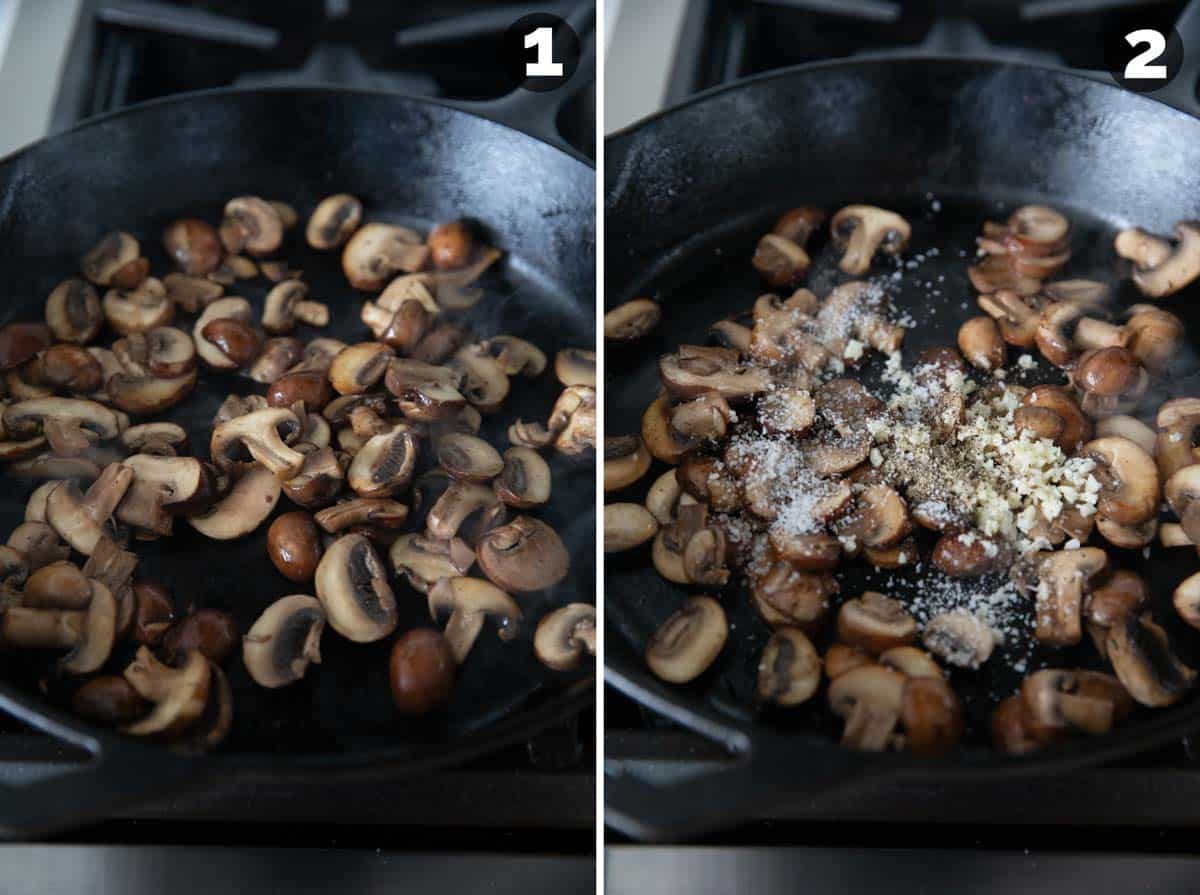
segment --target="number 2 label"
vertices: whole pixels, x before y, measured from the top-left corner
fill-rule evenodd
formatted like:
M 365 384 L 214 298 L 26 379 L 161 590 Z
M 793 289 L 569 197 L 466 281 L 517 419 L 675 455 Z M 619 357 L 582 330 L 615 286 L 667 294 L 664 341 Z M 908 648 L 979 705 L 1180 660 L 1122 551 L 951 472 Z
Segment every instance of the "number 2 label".
M 553 61 L 553 30 L 549 27 L 539 27 L 524 36 L 524 47 L 527 49 L 537 47 L 537 58 L 535 62 L 526 64 L 525 71 L 527 77 L 558 77 L 563 75 L 564 71 L 563 63 Z
M 1125 36 L 1126 42 L 1132 47 L 1146 45 L 1147 49 L 1133 57 L 1124 69 L 1124 78 L 1143 80 L 1167 80 L 1168 74 L 1167 65 L 1147 65 L 1153 60 L 1160 58 L 1166 50 L 1167 42 L 1163 34 L 1155 29 L 1140 29 L 1131 32 Z

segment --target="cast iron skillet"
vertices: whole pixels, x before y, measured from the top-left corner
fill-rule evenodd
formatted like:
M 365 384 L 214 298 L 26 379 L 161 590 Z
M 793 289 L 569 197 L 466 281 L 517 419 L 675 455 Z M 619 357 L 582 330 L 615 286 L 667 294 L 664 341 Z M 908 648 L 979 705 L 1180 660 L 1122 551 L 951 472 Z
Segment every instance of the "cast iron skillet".
M 425 230 L 435 222 L 465 216 L 475 219 L 507 255 L 468 321 L 481 336 L 507 331 L 530 339 L 550 354 L 567 345 L 587 347 L 594 343 L 594 172 L 582 157 L 557 147 L 546 126 L 568 94 L 519 94 L 473 111 L 443 103 L 354 90 L 291 89 L 211 92 L 160 101 L 107 116 L 40 142 L 0 163 L 1 321 L 42 318 L 45 298 L 56 282 L 77 272 L 79 256 L 106 231 L 123 227 L 138 236 L 158 275 L 170 269 L 158 243 L 163 227 L 173 219 L 192 214 L 216 222 L 225 198 L 247 193 L 286 199 L 306 217 L 320 197 L 343 190 L 363 198 L 368 218 L 407 223 Z M 386 776 L 451 763 L 517 740 L 591 705 L 595 685 L 590 671 L 566 676 L 546 670 L 532 654 L 532 628 L 547 610 L 573 600 L 594 600 L 594 465 L 553 460 L 554 500 L 542 515 L 563 537 L 572 555 L 571 575 L 560 587 L 522 601 L 529 624 L 518 642 L 503 643 L 486 631 L 463 667 L 450 705 L 424 721 L 402 720 L 390 707 L 384 669 L 391 639 L 362 647 L 327 632 L 322 643 L 323 661 L 295 686 L 271 692 L 252 684 L 236 657 L 228 663 L 235 704 L 234 730 L 220 751 L 202 760 L 100 731 L 50 706 L 36 694 L 36 679 L 47 668 L 25 654 L 0 657 L 0 710 L 91 755 L 80 771 L 26 786 L 0 788 L 0 832 L 22 836 L 75 823 L 147 796 L 199 771 L 328 779 L 337 773 Z M 265 558 L 267 522 L 255 534 L 236 542 L 212 543 L 178 522 L 174 538 L 134 548 L 142 559 L 138 574 L 172 584 L 177 601 L 233 611 L 243 632 L 270 601 L 304 589 L 282 579 Z M 334 321 L 325 333 L 352 342 L 371 337 L 357 317 L 363 296 L 344 283 L 337 253 L 322 255 L 304 246 L 302 225 L 279 254 L 304 271 L 313 296 L 331 304 Z M 195 394 L 167 416 L 185 424 L 198 451 L 207 450 L 212 414 L 226 393 L 262 391 L 253 381 L 203 372 Z M 544 420 L 558 391 L 551 372 L 535 380 L 515 380 L 507 412 Z M 4 476 L 0 485 L 0 529 L 7 533 L 19 522 L 31 487 Z M 430 622 L 421 595 L 397 583 L 402 629 Z M 230 289 L 260 307 L 265 279 Z M 491 420 L 484 432 L 501 445 L 504 427 Z M 585 84 L 591 72 L 585 60 L 575 78 Z M 541 130 L 543 140 L 517 128 Z
M 960 322 L 978 313 L 965 272 L 981 224 L 1027 202 L 1049 203 L 1066 211 L 1073 223 L 1074 256 L 1063 276 L 1090 276 L 1121 283 L 1110 245 L 1115 229 L 1134 224 L 1168 234 L 1175 221 L 1200 216 L 1200 121 L 1157 102 L 1063 71 L 961 59 L 891 59 L 831 63 L 773 73 L 708 93 L 612 137 L 606 144 L 607 307 L 644 294 L 661 301 L 665 317 L 653 335 L 630 349 L 609 346 L 606 356 L 606 434 L 638 432 L 641 411 L 658 391 L 656 359 L 680 343 L 703 343 L 710 322 L 749 306 L 763 289 L 748 262 L 755 242 L 781 211 L 800 203 L 818 203 L 831 211 L 855 201 L 898 209 L 914 224 L 909 259 L 936 245 L 938 257 L 924 256 L 893 290 L 896 302 L 919 321 L 905 340 L 906 357 L 928 344 L 953 344 Z M 639 839 L 672 837 L 728 825 L 784 801 L 820 801 L 870 777 L 912 775 L 926 782 L 1054 772 L 1135 752 L 1200 727 L 1200 700 L 1191 698 L 1168 710 L 1138 713 L 1108 738 L 1079 739 L 1019 760 L 988 750 L 988 713 L 996 698 L 1014 692 L 1022 676 L 995 659 L 980 672 L 954 672 L 952 683 L 965 700 L 970 725 L 965 748 L 947 760 L 922 762 L 902 755 L 867 756 L 840 749 L 822 690 L 807 708 L 756 714 L 752 697 L 757 658 L 769 632 L 735 587 L 721 596 L 730 621 L 730 640 L 712 669 L 687 687 L 666 686 L 649 674 L 640 656 L 649 635 L 686 597 L 654 573 L 647 549 L 606 559 L 606 679 L 645 706 L 725 746 L 737 759 L 677 783 L 654 785 L 624 766 L 609 764 L 606 778 L 607 822 Z M 1200 634 L 1179 624 L 1169 602 L 1172 588 L 1197 566 L 1192 551 L 1157 551 L 1148 563 L 1137 553 L 1108 550 L 1113 561 L 1147 574 L 1156 594 L 1154 613 L 1186 662 L 1200 661 Z M 1158 385 L 1158 398 L 1197 391 L 1195 347 L 1200 341 L 1200 289 L 1192 288 L 1165 303 L 1187 323 L 1192 338 L 1177 375 Z M 828 250 L 809 277 L 822 296 L 839 278 Z M 665 466 L 657 463 L 640 484 L 606 499 L 639 501 Z M 1055 657 L 1055 665 L 1096 664 L 1089 645 Z M 839 572 L 843 598 L 859 594 L 871 578 Z M 1126 282 L 1118 292 L 1121 307 L 1139 300 L 1137 292 Z M 911 585 L 890 588 L 899 596 L 915 591 Z

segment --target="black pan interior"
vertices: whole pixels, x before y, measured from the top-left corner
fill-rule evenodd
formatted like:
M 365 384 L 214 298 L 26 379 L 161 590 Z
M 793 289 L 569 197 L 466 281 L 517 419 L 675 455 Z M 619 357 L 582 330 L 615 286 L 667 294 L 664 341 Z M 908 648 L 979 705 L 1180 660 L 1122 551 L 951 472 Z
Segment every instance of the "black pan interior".
M 1035 200 L 1063 208 L 1073 221 L 1073 256 L 1062 276 L 1093 277 L 1117 286 L 1118 308 L 1140 300 L 1110 250 L 1115 229 L 1133 224 L 1169 234 L 1173 222 L 1200 214 L 1200 123 L 1163 105 L 1070 75 L 1048 70 L 952 60 L 910 60 L 828 65 L 775 75 L 709 94 L 611 139 L 606 151 L 606 306 L 643 294 L 662 302 L 665 318 L 655 334 L 632 348 L 607 350 L 606 433 L 637 432 L 641 410 L 658 393 L 656 358 L 680 343 L 703 343 L 709 323 L 749 305 L 764 289 L 748 262 L 756 240 L 780 212 L 799 203 L 816 203 L 832 210 L 855 201 L 894 207 L 914 225 L 905 267 L 878 262 L 871 275 L 897 277 L 888 285 L 896 305 L 918 321 L 904 341 L 906 358 L 927 345 L 954 344 L 958 325 L 979 312 L 966 273 L 983 220 L 1002 220 L 1015 206 Z M 820 699 L 800 710 L 755 714 L 752 695 L 758 654 L 769 633 L 736 586 L 722 596 L 730 621 L 730 642 L 710 671 L 685 688 L 668 688 L 649 679 L 639 656 L 648 636 L 686 595 L 653 572 L 646 549 L 606 560 L 607 662 L 687 712 L 715 710 L 737 728 L 834 735 L 834 720 Z M 1147 574 L 1155 593 L 1154 612 L 1187 662 L 1200 661 L 1200 634 L 1179 623 L 1170 604 L 1171 589 L 1198 566 L 1193 552 L 1156 549 L 1147 560 L 1139 552 L 1110 550 L 1112 562 Z M 1011 669 L 1012 647 L 977 672 L 954 672 L 952 683 L 968 704 L 968 761 L 978 760 L 988 740 L 987 717 L 997 698 L 1013 692 L 1023 675 Z M 1192 334 L 1173 375 L 1157 385 L 1144 406 L 1152 412 L 1163 397 L 1196 393 L 1200 329 L 1199 288 L 1194 287 L 1166 301 Z M 1071 751 L 1108 749 L 1200 720 L 1200 703 L 1193 699 L 1163 713 L 1141 715 L 1108 741 L 1072 744 Z M 838 571 L 843 599 L 871 586 L 902 597 L 919 588 L 911 576 L 856 571 Z M 821 295 L 845 278 L 836 269 L 837 254 L 821 237 L 809 284 Z M 1091 644 L 1050 655 L 1034 650 L 1026 665 L 1099 665 Z M 640 484 L 607 500 L 640 499 L 664 466 L 658 463 Z M 1043 362 L 1023 382 L 1058 381 Z
M 158 239 L 165 224 L 185 214 L 217 222 L 224 199 L 245 192 L 287 200 L 305 217 L 321 197 L 341 190 L 362 198 L 368 219 L 404 223 L 425 231 L 438 220 L 471 217 L 506 254 L 503 264 L 483 282 L 487 296 L 466 318 L 481 336 L 505 332 L 527 337 L 548 352 L 594 343 L 594 180 L 587 165 L 520 133 L 451 108 L 390 95 L 334 90 L 277 90 L 202 94 L 136 108 L 42 142 L 0 164 L 0 276 L 5 298 L 0 321 L 40 318 L 48 290 L 77 270 L 78 257 L 106 231 L 122 228 L 138 236 L 157 276 L 170 271 Z M 554 502 L 540 515 L 562 534 L 572 554 L 572 574 L 559 588 L 521 600 L 529 622 L 520 640 L 503 644 L 491 632 L 482 636 L 463 668 L 451 704 L 425 720 L 402 720 L 391 707 L 384 673 L 391 640 L 355 646 L 328 630 L 322 642 L 322 663 L 297 685 L 271 692 L 253 685 L 235 657 L 230 663 L 236 722 L 223 754 L 258 764 L 345 758 L 355 761 L 453 755 L 453 747 L 499 721 L 561 697 L 580 677 L 549 672 L 532 656 L 531 629 L 548 608 L 573 600 L 594 599 L 594 467 L 553 461 Z M 271 600 L 305 589 L 284 580 L 265 558 L 265 527 L 235 542 L 211 542 L 178 521 L 174 538 L 134 547 L 142 560 L 138 574 L 170 583 L 178 605 L 214 606 L 232 611 L 244 631 Z M 317 253 L 305 245 L 301 227 L 290 234 L 279 256 L 302 270 L 312 296 L 331 305 L 334 322 L 322 331 L 303 328 L 302 338 L 330 335 L 352 342 L 371 337 L 357 317 L 364 296 L 345 284 L 338 253 Z M 186 425 L 197 453 L 206 454 L 212 416 L 224 395 L 264 390 L 250 379 L 203 372 L 195 394 L 165 416 Z M 549 371 L 538 380 L 514 380 L 511 410 L 525 418 L 545 418 L 558 391 Z M 31 486 L 6 477 L 0 493 L 0 531 L 16 526 Z M 421 595 L 395 581 L 403 628 L 431 624 Z M 22 657 L 6 657 L 1 674 L 30 688 L 43 668 Z M 256 278 L 226 290 L 249 298 L 257 311 L 270 283 Z M 495 444 L 504 444 L 503 424 L 489 419 L 484 431 Z M 284 498 L 275 513 L 292 508 Z

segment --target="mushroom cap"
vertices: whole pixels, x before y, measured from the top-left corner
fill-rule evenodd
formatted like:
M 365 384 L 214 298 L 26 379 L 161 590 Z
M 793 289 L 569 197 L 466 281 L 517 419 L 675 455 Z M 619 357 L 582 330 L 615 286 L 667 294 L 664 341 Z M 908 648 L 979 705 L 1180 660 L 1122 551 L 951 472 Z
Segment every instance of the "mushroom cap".
M 362 221 L 363 207 L 360 200 L 348 193 L 338 193 L 322 199 L 312 213 L 306 227 L 306 239 L 309 245 L 318 250 L 331 250 L 343 244 L 353 233 Z
M 269 470 L 256 464 L 244 470 L 226 495 L 201 514 L 187 516 L 188 523 L 206 537 L 216 540 L 232 540 L 249 533 L 257 528 L 270 514 L 278 501 L 281 491 L 280 480 Z
M 1115 673 L 1128 692 L 1138 703 L 1150 707 L 1164 707 L 1173 704 L 1183 697 L 1195 682 L 1196 671 L 1186 666 L 1173 654 L 1165 631 L 1147 617 L 1139 617 L 1132 613 L 1110 627 L 1105 644 L 1107 655 Z
M 228 201 L 224 209 L 225 225 L 231 225 L 237 233 L 241 243 L 239 251 L 243 249 L 251 255 L 260 256 L 272 253 L 281 245 L 285 227 L 279 211 L 272 203 L 255 196 L 239 196 Z
M 269 688 L 278 688 L 299 680 L 304 677 L 310 663 L 320 663 L 320 641 L 326 618 L 321 602 L 313 596 L 301 594 L 282 597 L 266 608 L 243 638 L 243 661 L 247 671 L 257 684 Z
M 570 603 L 545 615 L 540 621 L 536 629 L 534 639 L 534 651 L 538 659 L 549 668 L 559 671 L 569 671 L 579 666 L 587 655 L 594 656 L 596 645 L 596 610 L 593 605 L 582 603 Z
M 763 649 L 758 666 L 758 673 L 756 689 L 758 699 L 762 702 L 771 702 L 783 706 L 798 705 L 810 699 L 816 692 L 820 683 L 822 663 L 820 657 L 808 637 L 800 630 L 793 628 L 780 628 L 774 632 Z
M 86 281 L 76 278 L 70 278 L 59 284 L 51 293 L 46 302 L 46 322 L 55 337 L 61 341 L 83 345 L 94 339 L 105 321 L 99 297 L 94 287 Z
M 875 655 L 894 647 L 908 645 L 915 640 L 917 633 L 917 622 L 901 603 L 876 592 L 866 591 L 859 597 L 846 601 L 839 610 L 837 623 L 838 637 L 841 642 L 860 647 Z
M 892 648 L 881 653 L 878 658 L 878 664 L 897 671 L 910 678 L 919 678 L 923 677 L 944 678 L 944 673 L 929 653 L 914 646 L 903 646 Z M 861 652 L 864 662 L 869 661 L 866 652 Z
M 368 539 L 361 534 L 346 534 L 334 541 L 326 550 L 318 566 L 314 579 L 317 596 L 325 610 L 329 625 L 341 635 L 355 642 L 374 642 L 387 636 L 395 629 L 398 619 L 395 599 L 388 581 L 387 571 Z
M 606 312 L 603 320 L 605 338 L 620 341 L 634 341 L 647 335 L 660 322 L 662 314 L 660 306 L 650 299 L 638 298 L 622 304 Z
M 1176 588 L 1173 594 L 1173 604 L 1180 618 L 1190 626 L 1200 629 L 1200 572 L 1196 572 L 1184 579 Z M 25 589 L 28 593 L 28 584 Z
M 978 316 L 968 320 L 960 327 L 957 337 L 958 346 L 964 357 L 974 366 L 987 372 L 1002 367 L 1006 356 L 1005 344 L 996 322 L 990 316 Z
M 490 481 L 504 469 L 504 461 L 496 450 L 486 441 L 473 434 L 462 432 L 449 432 L 438 438 L 435 444 L 435 455 L 440 466 L 456 479 L 479 482 Z
M 188 652 L 181 667 L 170 667 L 159 661 L 148 647 L 142 646 L 138 650 L 134 660 L 124 671 L 124 677 L 142 697 L 155 703 L 154 709 L 142 719 L 123 728 L 123 732 L 136 736 L 154 736 L 167 738 L 179 735 L 197 721 L 203 713 L 208 700 L 212 678 L 211 665 L 201 652 L 195 650 Z
M 1180 469 L 1169 477 L 1163 485 L 1163 494 L 1172 510 L 1179 516 L 1184 530 L 1193 541 L 1200 539 L 1200 522 L 1195 513 L 1196 502 L 1200 495 L 1200 465 L 1194 464 Z
M 50 608 L 80 610 L 87 607 L 93 596 L 91 583 L 77 566 L 67 560 L 58 560 L 33 571 L 25 582 L 21 605 L 32 608 Z
M 480 579 L 465 577 L 453 577 L 440 579 L 429 591 L 428 600 L 431 616 L 435 619 L 448 613 L 449 617 L 444 634 L 457 662 L 462 663 L 482 629 L 485 620 L 491 618 L 499 624 L 498 634 L 502 640 L 510 640 L 518 635 L 523 613 L 512 597 L 496 586 Z
M 905 733 L 907 749 L 918 756 L 934 757 L 942 755 L 953 749 L 961 739 L 965 728 L 965 721 L 961 704 L 953 688 L 941 677 L 926 676 L 908 679 L 904 686 L 900 717 Z
M 858 276 L 868 272 L 874 254 L 878 249 L 889 255 L 896 255 L 904 250 L 911 235 L 911 227 L 905 219 L 894 212 L 870 205 L 849 205 L 839 210 L 830 220 L 830 230 L 835 242 L 845 247 L 845 252 L 838 267 L 845 273 Z
M 99 670 L 110 657 L 116 640 L 118 613 L 117 601 L 109 589 L 100 581 L 91 581 L 91 597 L 84 617 L 80 640 L 71 652 L 60 660 L 59 667 L 65 674 L 89 674 Z
M 81 271 L 87 279 L 98 285 L 107 286 L 120 279 L 132 285 L 137 284 L 124 278 L 131 276 L 139 280 L 133 271 L 140 254 L 140 245 L 134 237 L 124 231 L 114 231 L 105 235 L 81 260 Z
M 922 634 L 922 641 L 928 650 L 941 658 L 949 664 L 964 668 L 977 669 L 990 658 L 995 644 L 995 637 L 991 629 L 974 614 L 964 609 L 958 609 L 936 615 L 925 624 Z
M 832 679 L 828 693 L 830 708 L 846 722 L 841 742 L 844 746 L 869 751 L 882 751 L 891 741 L 903 707 L 903 697 L 907 679 L 900 673 L 876 664 L 866 664 L 851 669 Z
M 358 228 L 346 243 L 342 253 L 342 269 L 353 288 L 368 291 L 380 290 L 398 271 L 414 272 L 424 267 L 429 255 L 429 248 L 423 245 L 418 234 L 409 228 L 380 223 L 367 223 Z
M 480 538 L 477 547 L 478 564 L 488 578 L 506 591 L 524 593 L 547 589 L 559 583 L 566 577 L 570 564 L 570 557 L 558 534 L 546 523 L 532 517 L 518 516 L 508 524 L 492 529 Z
M 652 672 L 662 680 L 672 683 L 687 683 L 700 675 L 711 665 L 723 648 L 728 635 L 728 626 L 724 610 L 716 600 L 706 594 L 689 598 L 678 610 L 668 617 L 649 639 L 645 651 L 646 662 Z
M 246 299 L 235 296 L 229 296 L 213 301 L 205 307 L 193 326 L 192 336 L 197 353 L 202 361 L 212 368 L 220 370 L 234 370 L 239 366 L 238 362 L 227 355 L 218 346 L 203 335 L 207 327 L 215 321 L 230 320 L 248 323 L 253 319 L 251 306 Z
M 656 536 L 659 529 L 659 523 L 651 513 L 640 504 L 628 503 L 615 503 L 604 505 L 604 552 L 618 552 L 631 549 L 645 543 Z
M 545 504 L 550 500 L 552 484 L 550 468 L 544 459 L 533 449 L 518 445 L 507 449 L 502 456 L 503 466 L 499 474 L 493 481 L 492 486 L 498 497 L 508 506 L 525 509 Z
M 556 355 L 554 367 L 556 376 L 564 387 L 577 386 L 585 386 L 594 388 L 596 383 L 596 356 L 594 351 L 576 348 L 561 349 Z

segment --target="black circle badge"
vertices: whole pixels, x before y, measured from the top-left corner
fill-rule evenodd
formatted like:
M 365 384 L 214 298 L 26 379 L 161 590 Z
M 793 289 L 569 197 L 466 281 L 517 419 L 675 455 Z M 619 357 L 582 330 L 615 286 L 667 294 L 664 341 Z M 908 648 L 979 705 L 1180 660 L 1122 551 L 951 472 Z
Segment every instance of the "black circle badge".
M 539 92 L 548 92 L 562 86 L 573 76 L 579 65 L 581 54 L 581 42 L 575 31 L 561 18 L 547 13 L 535 13 L 520 18 L 505 31 L 501 49 L 503 64 L 512 86 Z
M 1106 62 L 1114 80 L 1122 87 L 1138 93 L 1152 92 L 1169 84 L 1180 73 L 1184 58 L 1184 47 L 1179 34 L 1172 28 L 1158 28 L 1146 23 L 1145 27 L 1125 27 L 1109 34 L 1105 43 Z

